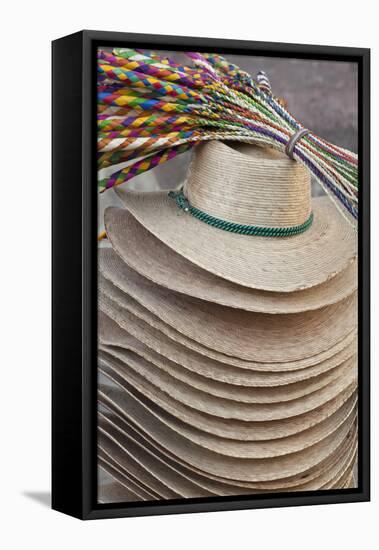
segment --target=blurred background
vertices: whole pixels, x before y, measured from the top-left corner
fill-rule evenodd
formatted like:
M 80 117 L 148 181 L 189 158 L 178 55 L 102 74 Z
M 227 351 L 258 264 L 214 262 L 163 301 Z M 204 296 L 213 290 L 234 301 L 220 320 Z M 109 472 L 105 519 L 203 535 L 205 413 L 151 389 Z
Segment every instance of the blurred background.
M 265 57 L 226 55 L 227 59 L 248 72 L 254 77 L 261 70 L 265 71 L 270 80 L 274 95 L 282 98 L 286 101 L 288 110 L 305 127 L 310 129 L 317 135 L 332 143 L 357 152 L 358 142 L 358 67 L 355 63 Z M 188 152 L 178 156 L 168 162 L 123 184 L 131 189 L 146 190 L 154 190 L 174 188 L 184 181 L 192 152 Z M 103 212 L 106 207 L 112 205 L 121 205 L 112 188 L 99 196 L 99 231 L 103 231 Z M 189 59 L 182 52 L 161 52 L 182 64 L 189 64 Z M 317 184 L 313 184 L 313 194 L 317 195 L 323 192 Z M 102 170 L 102 177 L 114 171 L 114 166 L 107 172 Z M 120 169 L 124 165 L 118 165 L 116 169 Z

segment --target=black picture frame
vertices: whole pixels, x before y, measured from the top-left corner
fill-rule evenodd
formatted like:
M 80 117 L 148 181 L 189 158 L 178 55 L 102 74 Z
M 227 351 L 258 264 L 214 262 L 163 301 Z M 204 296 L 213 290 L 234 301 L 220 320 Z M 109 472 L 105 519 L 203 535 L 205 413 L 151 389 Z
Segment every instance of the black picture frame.
M 52 508 L 81 519 L 88 519 L 275 507 L 366 501 L 370 499 L 370 49 L 185 37 L 150 35 L 85 30 L 52 42 L 53 144 L 52 148 L 53 164 L 52 173 L 53 187 L 52 202 L 53 224 L 52 275 L 53 281 L 52 304 Z M 154 503 L 98 504 L 96 497 L 97 476 L 96 470 L 97 310 L 97 247 L 96 120 L 96 47 L 112 45 L 177 50 L 220 51 L 224 53 L 356 62 L 358 66 L 359 86 L 359 190 L 360 199 L 359 232 L 359 436 L 358 488 L 350 489 L 264 495 L 187 499 Z

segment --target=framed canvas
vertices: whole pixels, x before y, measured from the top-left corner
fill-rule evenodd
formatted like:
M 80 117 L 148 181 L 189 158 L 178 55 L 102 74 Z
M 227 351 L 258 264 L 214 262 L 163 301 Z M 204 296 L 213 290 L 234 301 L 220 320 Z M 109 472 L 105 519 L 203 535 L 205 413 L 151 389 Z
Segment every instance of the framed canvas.
M 84 519 L 365 501 L 369 500 L 370 462 L 369 284 L 370 53 L 367 49 L 85 31 L 53 41 L 53 287 L 52 506 L 56 510 Z

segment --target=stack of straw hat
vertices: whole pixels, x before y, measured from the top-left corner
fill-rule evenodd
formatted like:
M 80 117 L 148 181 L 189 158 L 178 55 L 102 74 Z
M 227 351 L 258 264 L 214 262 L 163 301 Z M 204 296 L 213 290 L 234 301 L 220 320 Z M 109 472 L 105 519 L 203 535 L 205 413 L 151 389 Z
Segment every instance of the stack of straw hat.
M 354 482 L 353 470 L 357 451 L 357 308 L 356 233 L 326 196 L 311 198 L 310 176 L 302 166 L 276 151 L 248 145 L 236 145 L 213 141 L 198 146 L 183 190 L 149 192 L 117 191 L 125 207 L 105 210 L 105 227 L 110 247 L 100 248 L 99 259 L 99 464 L 124 490 L 125 500 L 148 500 L 315 490 L 350 487 Z

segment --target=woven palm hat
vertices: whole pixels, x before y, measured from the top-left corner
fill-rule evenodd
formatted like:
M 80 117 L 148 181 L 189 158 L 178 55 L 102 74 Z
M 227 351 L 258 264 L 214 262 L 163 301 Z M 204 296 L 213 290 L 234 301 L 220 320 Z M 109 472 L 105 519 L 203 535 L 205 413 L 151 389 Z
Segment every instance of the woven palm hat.
M 274 150 L 248 145 L 230 145 L 217 141 L 211 141 L 197 146 L 184 189 L 177 192 L 134 192 L 119 188 L 117 193 L 133 217 L 152 234 L 170 248 L 197 266 L 219 277 L 246 287 L 268 291 L 285 292 L 297 291 L 324 283 L 348 267 L 357 255 L 356 231 L 337 210 L 328 197 L 311 198 L 310 174 L 302 166 Z
M 268 388 L 306 382 L 312 388 L 315 379 L 339 367 L 354 356 L 357 351 L 356 339 L 335 355 L 321 362 L 304 368 L 300 365 L 281 363 L 280 365 L 267 363 L 242 364 L 243 368 L 220 362 L 196 352 L 171 339 L 134 315 L 128 312 L 124 316 L 124 321 L 121 326 L 115 321 L 118 317 L 109 300 L 102 296 L 99 314 L 99 344 L 109 349 L 120 350 L 131 349 L 156 365 L 174 371 L 179 377 L 181 371 L 188 372 L 193 381 L 198 377 L 221 383 L 232 391 L 231 387 L 238 386 L 249 388 Z
M 153 365 L 132 354 L 122 353 L 100 347 L 100 370 L 109 369 L 114 380 L 122 379 L 121 385 L 129 384 L 137 391 L 152 403 L 176 418 L 204 432 L 232 440 L 248 441 L 253 440 L 267 440 L 290 436 L 307 429 L 325 420 L 339 410 L 355 391 L 357 382 L 356 357 L 343 365 L 333 375 L 328 385 L 323 385 L 318 389 L 310 380 L 311 392 L 304 391 L 304 386 L 298 385 L 296 389 L 290 391 L 290 401 L 280 401 L 285 393 L 279 388 L 250 390 L 246 391 L 236 388 L 232 396 L 218 398 L 214 394 L 215 385 L 212 379 L 204 379 L 201 390 L 188 383 L 183 383 L 173 377 L 155 369 Z M 246 402 L 246 399 L 252 399 L 252 395 L 256 403 Z M 296 392 L 304 395 L 296 398 Z M 258 395 L 262 390 L 262 398 Z M 275 401 L 267 403 L 267 399 Z
M 310 349 L 320 348 L 325 345 L 334 328 L 325 312 L 321 319 L 316 318 L 316 322 L 320 322 L 320 328 L 323 332 L 322 343 L 312 340 L 312 332 L 307 333 L 307 342 L 298 341 L 299 331 L 293 332 L 293 326 L 283 328 L 283 322 L 288 320 L 275 315 L 278 331 L 269 336 L 269 332 L 260 324 L 265 322 L 268 329 L 269 319 L 260 319 L 256 327 L 253 323 L 255 319 L 250 319 L 250 326 L 255 334 L 262 328 L 264 332 L 260 334 L 259 341 L 264 341 L 265 332 L 272 343 L 272 348 L 267 345 L 262 349 L 249 339 L 254 336 L 247 326 L 241 332 L 234 331 L 226 341 L 237 347 L 238 356 L 229 355 L 230 349 L 226 348 L 227 354 L 220 351 L 215 347 L 225 348 L 227 342 L 221 342 L 225 332 L 216 334 L 216 340 L 207 341 L 209 347 L 179 331 L 143 306 L 128 294 L 122 291 L 101 275 L 98 298 L 100 309 L 121 327 L 130 331 L 130 319 L 137 319 L 144 323 L 138 323 L 141 332 L 147 331 L 150 340 L 152 333 L 160 338 L 168 338 L 173 344 L 179 344 L 186 354 L 196 352 L 197 356 L 201 356 L 242 369 L 252 369 L 266 371 L 280 371 L 297 370 L 322 364 L 328 364 L 350 347 L 356 338 L 354 303 L 343 304 L 343 313 L 335 318 L 335 322 L 344 320 L 344 327 L 339 326 L 338 336 L 343 333 L 346 327 L 345 323 L 352 324 L 354 328 L 337 342 L 321 352 L 308 356 Z M 180 317 L 181 323 L 187 319 L 192 319 L 192 327 L 200 334 L 199 326 L 192 313 L 184 318 Z M 278 332 L 283 340 L 287 334 L 289 340 L 285 348 L 278 345 Z M 210 325 L 205 334 L 197 337 L 202 340 L 210 335 L 209 331 L 216 332 Z M 324 321 L 327 320 L 329 331 L 325 329 Z M 304 350 L 299 349 L 299 343 L 306 346 Z M 231 327 L 224 327 L 227 331 L 232 332 Z M 337 334 L 332 334 L 330 338 L 335 339 Z M 245 349 L 240 349 L 244 344 L 248 344 Z M 221 318 L 221 323 L 226 323 L 225 319 Z M 292 323 L 296 323 L 296 319 L 292 319 Z M 159 345 L 154 349 L 162 349 Z M 344 310 L 348 305 L 348 312 Z M 297 318 L 299 322 L 305 320 Z M 143 334 L 139 339 L 143 340 Z M 298 316 L 305 314 L 294 314 Z
M 127 370 L 124 374 L 121 366 L 114 369 L 104 356 L 102 356 L 103 371 L 105 375 L 115 381 L 116 386 L 122 387 L 121 391 L 113 392 L 117 396 L 113 398 L 120 411 L 126 408 L 128 398 L 125 394 L 129 391 L 139 396 L 144 405 L 157 420 L 185 438 L 202 447 L 226 456 L 245 458 L 266 458 L 288 454 L 307 448 L 327 437 L 341 426 L 349 416 L 356 413 L 356 393 L 352 394 L 338 410 L 328 417 L 312 426 L 291 435 L 286 435 L 285 423 L 282 430 L 277 429 L 276 437 L 272 439 L 259 437 L 264 431 L 266 426 L 270 426 L 268 421 L 255 422 L 258 439 L 243 440 L 233 439 L 221 436 L 215 433 L 207 432 L 191 424 L 191 418 L 188 417 L 184 420 L 180 417 L 167 411 L 156 403 L 151 401 L 144 393 L 134 387 L 134 382 L 129 380 Z M 254 431 L 254 424 L 250 420 L 251 435 Z
M 168 450 L 196 468 L 208 473 L 229 479 L 252 482 L 270 481 L 299 475 L 314 467 L 318 466 L 334 452 L 341 445 L 351 429 L 355 419 L 355 412 L 354 407 L 342 423 L 338 422 L 339 427 L 319 441 L 304 449 L 263 459 L 245 458 L 228 455 L 213 451 L 191 440 L 176 431 L 160 420 L 147 404 L 144 395 L 139 392 L 134 392 L 127 380 L 122 386 L 128 395 L 128 408 L 121 407 L 122 413 L 138 426 L 160 442 Z M 118 383 L 116 377 L 109 373 L 110 377 Z
M 106 209 L 104 217 L 106 233 L 113 249 L 127 265 L 146 278 L 168 289 L 200 299 L 243 310 L 268 313 L 294 313 L 322 308 L 342 300 L 354 292 L 357 287 L 357 262 L 353 261 L 348 267 L 326 282 L 306 289 L 293 292 L 272 292 L 245 287 L 216 276 L 192 263 L 169 247 L 142 226 L 126 209 L 110 207 Z M 104 261 L 111 262 L 113 257 L 106 257 Z M 118 268 L 115 260 L 114 269 Z M 105 256 L 106 252 L 101 251 Z
M 159 490 L 159 485 L 152 482 L 151 475 L 157 479 L 172 490 L 179 491 L 182 496 L 190 496 L 185 492 L 190 490 L 192 483 L 201 485 L 202 489 L 229 494 L 231 480 L 225 479 L 223 480 L 204 476 L 205 472 L 183 461 L 173 460 L 174 455 L 165 449 L 161 451 L 152 440 L 147 438 L 145 433 L 141 432 L 138 428 L 125 418 L 121 418 L 115 414 L 106 416 L 101 413 L 99 417 L 102 436 L 100 444 L 103 452 L 116 466 L 120 471 L 131 473 L 141 482 L 147 484 L 150 489 Z M 336 449 L 335 456 L 343 447 L 347 452 L 346 462 L 341 455 L 341 468 L 336 470 L 333 460 L 325 463 L 325 467 L 321 469 L 322 473 L 332 468 L 332 477 L 326 476 L 327 480 L 331 481 L 336 473 L 341 474 L 344 470 L 343 466 L 350 460 L 354 450 L 354 445 L 348 444 Z M 285 485 L 298 487 L 303 484 L 299 478 L 294 476 L 288 476 L 291 478 L 283 481 Z M 276 483 L 269 480 L 264 484 L 257 482 L 251 485 L 255 488 L 275 488 Z M 118 445 L 112 444 L 112 440 L 120 441 Z M 129 460 L 125 460 L 125 453 L 129 455 Z M 134 461 L 141 466 L 136 467 Z M 132 468 L 129 467 L 132 461 Z
M 268 399 L 266 391 L 262 400 L 259 390 L 254 393 L 255 402 L 246 403 L 239 400 L 239 395 L 235 395 L 233 399 L 211 395 L 208 390 L 214 384 L 208 381 L 207 385 L 204 389 L 200 390 L 167 374 L 160 371 L 146 361 L 129 353 L 126 359 L 122 360 L 109 353 L 103 351 L 100 355 L 116 372 L 146 396 L 150 396 L 155 403 L 160 403 L 163 408 L 169 407 L 173 415 L 177 415 L 181 404 L 217 418 L 256 422 L 276 420 L 280 420 L 306 413 L 323 405 L 356 383 L 356 360 L 349 362 L 332 383 L 296 398 L 289 397 L 286 401 L 261 402 L 264 398 Z M 275 401 L 275 391 L 271 390 L 270 398 Z M 165 398 L 166 393 L 171 397 Z
M 272 379 L 270 386 L 246 386 L 222 382 L 211 378 L 202 376 L 175 363 L 157 353 L 129 334 L 125 331 L 123 341 L 123 347 L 109 345 L 102 343 L 101 337 L 99 349 L 111 356 L 133 367 L 143 375 L 147 375 L 151 379 L 158 376 L 162 383 L 166 381 L 169 385 L 175 385 L 177 381 L 182 384 L 190 386 L 190 391 L 194 388 L 213 396 L 245 403 L 274 403 L 290 401 L 309 394 L 328 385 L 347 373 L 356 362 L 355 357 L 343 362 L 337 366 L 310 378 L 296 382 L 284 383 L 276 385 Z M 175 393 L 178 388 L 174 388 Z
M 174 485 L 182 497 L 188 494 L 188 481 L 195 485 L 198 496 L 216 495 L 221 496 L 261 493 L 267 491 L 271 492 L 282 491 L 283 488 L 271 488 L 276 482 L 270 482 L 263 484 L 254 484 L 255 489 L 238 485 L 226 480 L 218 480 L 207 477 L 202 472 L 196 471 L 187 464 L 178 462 L 164 449 L 160 449 L 155 441 L 148 440 L 133 426 L 127 422 L 123 421 L 115 414 L 111 419 L 101 414 L 99 419 L 100 431 L 98 446 L 99 463 L 105 466 L 107 473 L 134 495 L 133 500 L 151 500 L 164 498 L 158 484 L 162 478 L 160 474 L 163 465 L 167 467 L 165 471 L 170 486 Z M 295 479 L 292 485 L 288 485 L 288 481 L 284 479 L 287 490 L 303 491 L 308 490 L 336 488 L 341 487 L 342 483 L 336 484 L 342 477 L 347 478 L 346 471 L 351 469 L 356 453 L 356 443 L 347 441 L 336 451 L 323 469 L 320 475 L 310 480 L 305 483 Z M 117 445 L 114 440 L 119 438 L 120 428 L 125 438 L 131 438 L 134 443 L 138 443 L 140 449 L 148 452 L 146 459 L 149 473 L 156 475 L 147 478 L 143 473 L 139 477 L 128 446 Z M 178 483 L 178 473 L 186 480 Z M 157 461 L 152 460 L 152 456 L 157 457 Z M 257 485 L 263 487 L 257 490 Z
M 131 478 L 130 474 L 133 470 L 132 480 L 150 491 L 154 490 L 160 494 L 158 498 L 162 498 L 159 489 L 152 479 L 143 474 L 138 476 L 135 466 L 130 467 L 130 457 L 133 453 L 128 453 L 129 457 L 124 455 L 130 450 L 129 445 L 124 446 L 128 438 L 155 457 L 161 462 L 160 467 L 154 467 L 152 460 L 147 457 L 146 464 L 148 471 L 161 481 L 162 462 L 166 467 L 165 474 L 170 476 L 170 471 L 179 472 L 186 478 L 197 485 L 197 490 L 203 489 L 217 495 L 222 496 L 241 494 L 249 494 L 266 490 L 272 491 L 283 490 L 283 486 L 289 490 L 309 490 L 332 487 L 335 480 L 348 469 L 356 453 L 356 436 L 352 429 L 351 433 L 352 437 L 346 437 L 345 441 L 325 460 L 320 465 L 318 476 L 312 468 L 305 474 L 286 478 L 278 481 L 258 482 L 245 482 L 230 480 L 207 473 L 179 459 L 156 441 L 151 438 L 136 425 L 114 413 L 112 416 L 100 414 L 99 421 L 101 432 L 99 440 L 99 455 L 107 464 L 111 464 L 117 471 L 120 481 L 129 484 Z M 175 478 L 175 490 L 182 489 Z M 114 402 L 107 398 L 107 405 L 113 406 Z M 119 445 L 114 442 L 121 439 Z
M 242 311 L 206 302 L 166 290 L 143 278 L 120 261 L 119 269 L 108 271 L 107 264 L 103 260 L 100 264 L 100 292 L 118 304 L 122 310 L 131 310 L 143 316 L 175 339 L 184 340 L 187 346 L 205 355 L 221 359 L 231 357 L 241 361 L 272 362 L 292 362 L 323 354 L 331 356 L 344 346 L 345 339 L 354 336 L 356 325 L 356 294 L 336 304 L 324 308 L 320 310 L 288 315 L 274 315 Z

